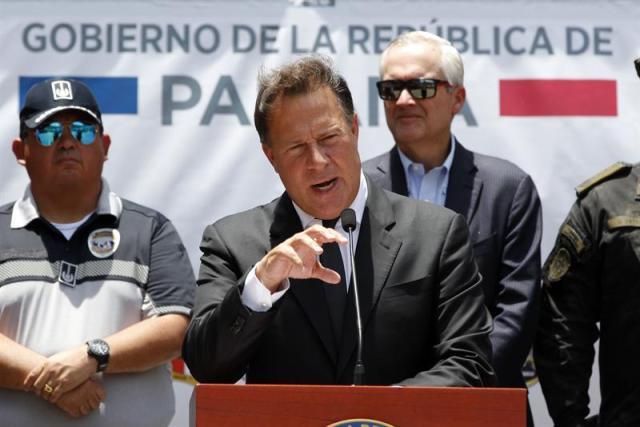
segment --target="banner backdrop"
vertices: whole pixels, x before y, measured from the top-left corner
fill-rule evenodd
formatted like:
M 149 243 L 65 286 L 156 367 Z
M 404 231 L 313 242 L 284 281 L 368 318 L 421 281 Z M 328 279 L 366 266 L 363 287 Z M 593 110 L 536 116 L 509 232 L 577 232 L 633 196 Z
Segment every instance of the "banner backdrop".
M 96 92 L 104 111 L 105 130 L 113 137 L 105 174 L 112 188 L 122 196 L 157 209 L 170 217 L 180 232 L 196 270 L 199 257 L 198 245 L 204 226 L 224 216 L 272 200 L 284 189 L 262 153 L 252 120 L 258 70 L 263 66 L 270 67 L 305 53 L 322 53 L 333 57 L 352 89 L 361 125 L 359 148 L 363 161 L 386 150 L 393 144 L 375 88 L 380 53 L 396 34 L 413 29 L 424 29 L 448 38 L 463 54 L 468 102 L 454 123 L 454 132 L 467 148 L 509 159 L 531 174 L 541 195 L 544 212 L 543 258 L 549 253 L 560 224 L 575 198 L 573 187 L 615 161 L 638 161 L 640 83 L 634 73 L 632 60 L 640 54 L 637 32 L 640 19 L 640 5 L 632 1 L 359 1 L 355 0 L 179 1 L 4 1 L 0 2 L 0 118 L 0 134 L 6 144 L 0 152 L 0 203 L 19 198 L 29 180 L 10 152 L 10 141 L 18 135 L 18 111 L 26 91 L 33 82 L 51 76 L 73 76 L 84 79 Z M 532 385 L 531 393 L 537 425 L 551 425 L 538 386 Z M 179 412 L 173 425 L 185 425 L 190 385 L 176 384 Z M 178 377 L 187 373 L 178 361 L 174 365 Z M 600 404 L 596 392 L 592 404 Z

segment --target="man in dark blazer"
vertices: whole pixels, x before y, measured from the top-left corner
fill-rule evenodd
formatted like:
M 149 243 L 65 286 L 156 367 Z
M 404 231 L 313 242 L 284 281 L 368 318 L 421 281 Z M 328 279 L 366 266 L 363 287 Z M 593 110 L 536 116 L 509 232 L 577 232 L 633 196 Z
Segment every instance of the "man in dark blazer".
M 412 200 L 374 187 L 363 176 L 357 149 L 358 123 L 348 86 L 325 57 L 305 57 L 260 77 L 255 119 L 263 150 L 284 184 L 286 192 L 274 202 L 224 218 L 205 228 L 201 248 L 203 252 L 194 313 L 183 347 L 183 356 L 193 376 L 201 382 L 235 382 L 246 374 L 247 383 L 352 384 L 357 342 L 353 283 L 344 278 L 351 278 L 347 242 L 339 221 L 335 229 L 319 222 L 337 218 L 346 207 L 355 210 L 356 268 L 364 336 L 363 359 L 366 371 L 363 383 L 380 385 L 487 386 L 495 382 L 489 362 L 491 320 L 486 309 L 477 268 L 473 260 L 464 218 L 440 207 Z M 329 268 L 329 254 L 335 249 L 339 265 Z
M 435 202 L 463 215 L 469 226 L 474 255 L 482 276 L 486 303 L 494 319 L 494 326 L 491 336 L 493 354 L 492 363 L 501 387 L 525 387 L 521 370 L 531 346 L 537 320 L 540 272 L 541 207 L 534 183 L 528 175 L 508 161 L 472 152 L 464 148 L 451 133 L 451 121 L 464 105 L 463 67 L 460 55 L 449 42 L 428 32 L 413 32 L 401 35 L 388 46 L 381 58 L 379 93 L 384 102 L 387 122 L 397 144 L 390 151 L 365 162 L 362 168 L 375 184 L 397 193 Z

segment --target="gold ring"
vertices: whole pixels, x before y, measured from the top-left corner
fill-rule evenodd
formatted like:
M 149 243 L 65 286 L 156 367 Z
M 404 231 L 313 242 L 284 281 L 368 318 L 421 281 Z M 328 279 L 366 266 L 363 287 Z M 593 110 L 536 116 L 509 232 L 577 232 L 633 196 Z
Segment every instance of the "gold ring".
M 50 383 L 46 383 L 43 388 L 43 391 L 48 394 L 51 394 L 53 392 L 53 388 Z

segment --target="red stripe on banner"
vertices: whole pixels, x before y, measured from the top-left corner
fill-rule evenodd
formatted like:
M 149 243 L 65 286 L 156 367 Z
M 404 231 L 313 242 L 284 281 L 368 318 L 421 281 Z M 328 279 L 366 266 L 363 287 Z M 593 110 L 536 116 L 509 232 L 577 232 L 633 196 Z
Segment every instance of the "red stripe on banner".
M 523 79 L 519 80 L 500 80 L 500 116 L 617 116 L 617 86 L 615 80 L 544 80 Z

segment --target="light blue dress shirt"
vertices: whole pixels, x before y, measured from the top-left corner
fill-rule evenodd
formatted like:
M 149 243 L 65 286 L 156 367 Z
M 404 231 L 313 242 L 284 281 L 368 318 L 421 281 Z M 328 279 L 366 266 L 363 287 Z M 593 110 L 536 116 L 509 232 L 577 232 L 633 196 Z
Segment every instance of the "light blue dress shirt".
M 409 196 L 412 198 L 431 202 L 443 206 L 445 202 L 448 188 L 449 175 L 455 151 L 455 138 L 451 137 L 450 151 L 443 164 L 430 170 L 426 171 L 424 165 L 412 162 L 404 153 L 398 149 L 399 155 L 402 162 L 407 184 Z

